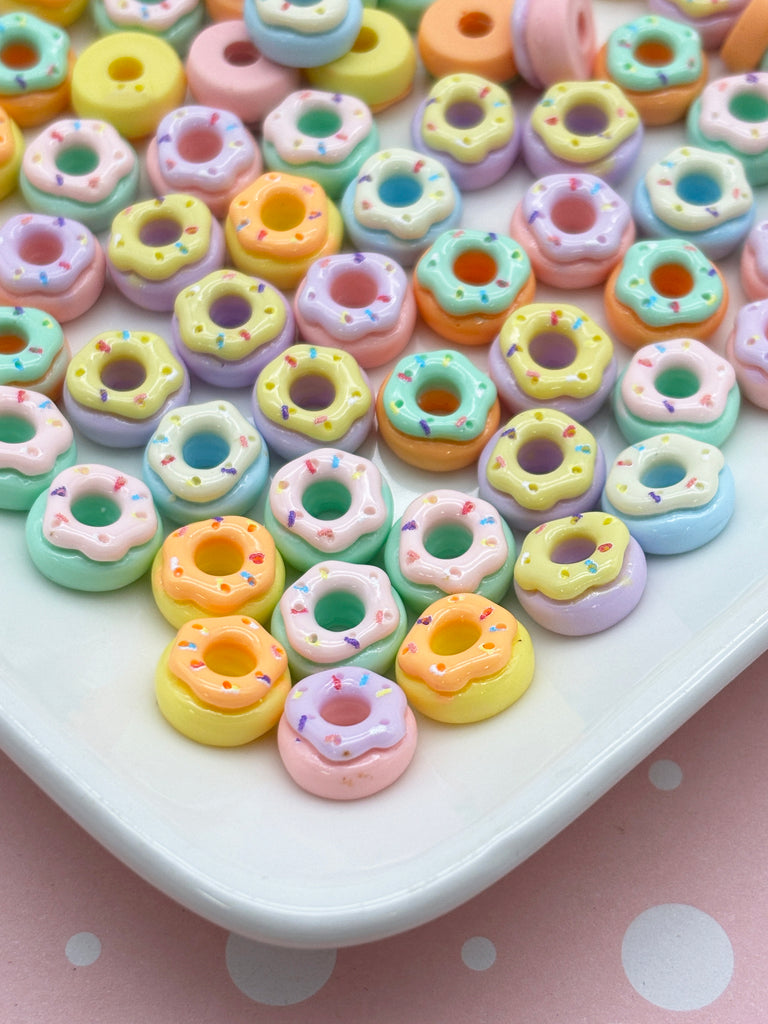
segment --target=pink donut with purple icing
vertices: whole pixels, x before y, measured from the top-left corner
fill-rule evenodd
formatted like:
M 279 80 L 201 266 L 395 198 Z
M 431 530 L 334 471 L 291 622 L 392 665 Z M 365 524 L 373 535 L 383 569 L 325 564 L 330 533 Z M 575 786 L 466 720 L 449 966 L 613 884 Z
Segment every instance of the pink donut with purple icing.
M 764 409 L 768 409 L 768 298 L 747 304 L 739 311 L 734 328 L 726 342 L 726 356 L 729 362 L 733 366 L 740 389 L 752 403 Z
M 752 301 L 768 298 L 768 218 L 755 225 L 750 232 L 746 240 L 741 254 L 740 273 L 741 283 L 748 297 Z

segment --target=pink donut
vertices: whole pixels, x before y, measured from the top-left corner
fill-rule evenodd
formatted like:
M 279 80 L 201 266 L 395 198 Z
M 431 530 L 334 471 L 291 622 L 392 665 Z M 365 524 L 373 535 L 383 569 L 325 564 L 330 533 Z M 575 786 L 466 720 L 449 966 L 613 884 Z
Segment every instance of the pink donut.
M 278 728 L 278 749 L 285 768 L 298 785 L 317 796 L 345 800 L 369 796 L 392 784 L 407 768 L 414 754 L 417 740 L 417 724 L 402 689 L 394 682 L 366 669 L 352 666 L 310 674 L 296 684 L 288 696 Z
M 186 63 L 186 71 L 190 92 L 198 102 L 231 111 L 247 124 L 258 123 L 289 94 L 300 87 L 300 76 L 298 70 L 273 63 L 261 54 L 246 29 L 243 20 L 228 20 L 212 24 L 199 33 L 191 45 Z
M 749 234 L 742 250 L 740 269 L 740 275 L 741 283 L 748 298 L 752 301 L 768 298 L 768 218 L 755 225 Z
M 751 402 L 763 409 L 768 409 L 768 297 L 742 307 L 738 314 L 734 328 L 726 341 L 726 357 L 735 370 L 736 378 L 742 391 Z
M 53 217 L 42 214 L 24 213 L 10 218 L 0 232 L 0 305 L 36 307 L 45 311 L 62 323 L 75 319 L 94 305 L 102 291 L 106 272 L 105 256 L 99 242 L 84 224 L 62 217 Z
M 591 0 L 515 0 L 512 11 L 511 22 L 513 51 L 518 72 L 533 88 L 542 89 L 560 81 L 585 81 L 591 77 L 593 63 L 598 47 L 594 16 Z
M 396 261 L 377 252 L 333 255 L 314 262 L 296 292 L 294 308 L 300 335 L 311 344 L 339 347 L 350 353 L 364 369 L 380 366 L 396 357 L 406 346 L 414 330 L 417 310 L 413 292 L 403 269 Z
M 539 179 L 527 191 L 513 213 L 510 233 L 524 248 L 530 259 L 536 278 L 553 286 L 567 289 L 586 288 L 602 283 L 635 239 L 635 228 L 628 205 L 610 186 L 594 175 L 584 173 L 575 175 L 555 174 Z

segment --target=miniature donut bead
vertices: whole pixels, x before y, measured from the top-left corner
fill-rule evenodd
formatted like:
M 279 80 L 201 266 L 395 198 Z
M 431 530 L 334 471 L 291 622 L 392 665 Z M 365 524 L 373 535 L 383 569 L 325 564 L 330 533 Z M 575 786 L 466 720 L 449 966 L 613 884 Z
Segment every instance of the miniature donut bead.
M 77 461 L 77 451 L 73 433 L 69 423 L 50 399 L 41 392 L 0 385 L 0 508 L 21 511 L 29 509 L 37 497 L 49 487 L 57 474 Z
M 606 320 L 611 336 L 634 350 L 656 340 L 660 341 L 685 336 L 704 340 L 713 334 L 724 318 L 728 305 L 728 288 L 722 273 L 695 245 L 676 238 L 635 242 L 627 251 L 623 260 L 614 270 L 606 283 L 604 294 Z
M 703 51 L 699 33 L 693 28 L 659 15 L 645 15 L 614 30 L 598 52 L 595 61 L 595 77 L 613 81 L 619 86 L 638 112 L 647 127 L 673 123 L 683 117 L 690 105 L 707 84 L 708 62 Z
M 393 15 L 412 33 L 416 33 L 423 15 L 433 0 L 384 0 L 379 5 L 381 9 Z
M 268 451 L 260 435 L 232 403 L 218 399 L 210 402 L 192 405 L 177 405 L 164 414 L 146 445 L 142 466 L 142 474 L 161 513 L 175 522 L 186 523 L 219 515 L 244 515 L 253 507 L 267 480 L 269 461 Z
M 550 631 L 569 636 L 590 635 L 611 627 L 627 616 L 639 603 L 645 588 L 647 572 L 644 552 L 620 518 L 592 510 L 578 516 L 559 518 L 540 525 L 526 536 L 515 566 L 514 585 L 517 598 L 524 609 L 537 623 Z
M 494 505 L 513 529 L 529 530 L 552 518 L 579 514 L 598 506 L 606 472 L 604 455 L 593 434 L 578 422 L 555 409 L 533 409 L 517 414 L 492 436 L 478 460 L 478 483 L 480 496 Z
M 768 52 L 768 0 L 749 0 L 734 20 L 724 40 L 720 51 L 720 55 L 726 67 L 734 73 L 756 69 Z
M 0 106 L 0 201 L 9 194 L 17 187 L 25 145 L 24 138 L 19 128 Z
M 593 77 L 593 64 L 597 50 L 597 39 L 592 0 L 514 0 L 511 16 L 512 45 L 517 70 L 529 85 L 541 90 L 561 81 L 583 81 Z
M 498 426 L 500 411 L 496 388 L 492 380 L 459 351 L 436 350 L 404 356 L 380 385 L 376 399 L 376 412 L 381 440 L 404 462 L 436 472 L 449 472 L 474 463 L 488 440 Z
M 523 695 L 532 682 L 535 662 L 533 645 L 528 631 L 508 610 L 477 594 L 463 593 L 445 596 L 431 604 L 423 611 L 407 635 L 398 653 L 395 670 L 396 679 L 405 692 L 412 707 L 431 719 L 449 724 L 463 724 L 485 720 L 507 709 Z
M 717 79 L 709 84 L 690 109 L 687 121 L 688 136 L 696 146 L 737 157 L 740 161 L 747 179 L 754 188 L 768 184 L 768 72 L 751 72 L 747 74 Z
M 620 517 L 646 554 L 677 554 L 701 547 L 722 532 L 733 514 L 735 499 L 735 488 L 733 476 L 719 448 L 711 444 L 696 441 L 682 434 L 671 433 L 652 436 L 622 451 L 609 470 L 602 500 L 603 511 Z
M 614 83 L 603 81 L 585 82 L 559 82 L 548 89 L 533 108 L 522 134 L 522 153 L 529 169 L 536 178 L 556 173 L 592 173 L 613 185 L 623 180 L 629 172 L 642 146 L 643 126 L 637 111 Z
M 513 212 L 509 231 L 528 253 L 536 279 L 561 289 L 587 288 L 603 282 L 635 239 L 635 228 L 629 207 L 623 198 L 605 182 L 590 173 L 547 175 L 529 187 Z
M 497 386 L 500 396 L 510 410 L 516 412 L 538 408 L 554 408 L 584 422 L 597 412 L 609 396 L 616 378 L 617 367 L 612 340 L 581 308 L 567 304 L 534 303 L 520 307 L 508 317 L 489 351 L 489 373 Z
M 417 305 L 422 318 L 437 334 L 456 344 L 472 346 L 486 344 L 496 336 L 508 316 L 517 308 L 533 300 L 536 284 L 527 253 L 514 239 L 501 234 L 468 229 L 444 231 L 420 258 L 413 275 L 413 287 Z
M 696 339 L 678 338 L 646 346 L 635 352 L 628 365 L 617 381 L 613 396 L 613 409 L 617 424 L 628 442 L 635 444 L 657 433 L 672 431 L 684 434 L 697 441 L 721 446 L 735 427 L 740 405 L 740 393 L 734 368 L 729 361 Z
M 346 800 L 368 797 L 384 789 L 396 781 L 410 764 L 416 748 L 418 730 L 415 718 L 400 687 L 390 679 L 355 665 L 341 670 L 329 670 L 313 673 L 296 684 L 287 699 L 277 734 L 278 751 L 287 772 L 296 783 L 311 794 L 329 799 Z
M 343 225 L 339 211 L 319 184 L 307 178 L 271 171 L 258 177 L 232 200 L 225 223 L 226 245 L 235 266 L 243 272 L 262 278 L 285 290 L 296 288 L 314 261 L 340 251 L 343 232 Z
M 186 71 L 190 92 L 197 102 L 214 107 L 230 110 L 246 124 L 260 123 L 265 115 L 300 85 L 299 71 L 273 62 L 260 52 L 248 33 L 240 15 L 229 15 L 240 20 L 221 20 L 204 28 L 191 44 L 186 61 Z
M 727 359 L 733 365 L 741 392 L 755 405 L 763 409 L 768 409 L 768 297 L 745 305 L 740 309 L 733 328 L 727 339 L 725 351 Z
M 15 306 L 0 306 L 0 386 L 8 386 L 39 391 L 56 401 L 60 397 L 70 357 L 69 345 L 57 320 L 46 312 L 34 307 Z
M 175 351 L 196 377 L 217 387 L 232 388 L 252 386 L 262 368 L 291 345 L 296 340 L 296 323 L 291 307 L 282 294 L 266 282 L 230 269 L 215 271 L 179 292 L 174 303 L 174 312 L 171 325 L 171 337 Z
M 385 567 L 393 585 L 410 611 L 419 615 L 426 606 L 447 594 L 468 592 L 496 602 L 503 601 L 511 585 L 515 553 L 514 538 L 496 508 L 489 502 L 452 489 L 438 489 L 419 496 L 408 505 L 389 533 L 384 550 Z
M 93 306 L 102 292 L 106 272 L 105 257 L 99 242 L 84 224 L 61 217 L 51 217 L 40 214 L 26 213 L 10 218 L 0 230 L 0 303 L 10 305 L 17 303 L 42 309 L 62 323 L 75 319 Z
M 92 231 L 99 232 L 109 227 L 115 215 L 135 199 L 139 185 L 140 169 L 137 154 L 131 145 L 105 120 L 63 119 L 49 125 L 29 143 L 22 163 L 20 183 L 22 194 L 32 210 L 54 217 L 65 216 L 84 224 Z
M 417 150 L 435 156 L 442 161 L 458 188 L 463 191 L 482 189 L 501 179 L 510 169 L 519 152 L 521 129 L 508 92 L 488 79 L 466 73 L 458 73 L 443 78 L 434 83 L 424 100 L 419 104 L 411 122 L 411 141 Z
M 154 190 L 160 195 L 167 193 L 185 193 L 205 203 L 215 218 L 224 217 L 233 198 L 262 172 L 262 155 L 253 137 L 236 115 L 226 110 L 203 106 L 183 106 L 167 115 L 161 122 L 147 149 L 146 156 L 147 171 Z
M 162 526 L 148 489 L 141 480 L 108 466 L 90 463 L 72 465 L 56 475 L 47 490 L 40 494 L 30 509 L 26 524 L 26 540 L 28 552 L 35 567 L 52 582 L 71 589 L 98 592 L 120 589 L 138 579 L 147 572 L 162 542 Z
M 423 64 L 435 78 L 459 72 L 468 72 L 502 83 L 512 79 L 518 71 L 514 55 L 509 5 L 501 0 L 484 0 L 469 6 L 462 0 L 434 0 L 424 12 L 417 32 L 417 44 Z
M 84 12 L 88 4 L 88 0 L 36 0 L 4 0 L 3 9 L 7 11 L 16 11 L 37 17 L 50 23 L 67 27 L 77 21 Z
M 179 292 L 222 266 L 225 256 L 225 242 L 221 227 L 205 203 L 191 195 L 179 193 L 137 203 L 121 211 L 113 220 L 107 246 L 107 263 L 110 279 L 124 296 L 142 308 L 155 311 L 171 311 Z
M 373 560 L 386 540 L 393 516 L 393 501 L 390 487 L 374 463 L 358 455 L 331 448 L 318 448 L 285 464 L 272 478 L 264 513 L 265 524 L 286 561 L 300 572 L 329 557 L 348 562 L 367 563 Z
M 369 107 L 359 98 L 345 94 L 306 89 L 292 93 L 266 115 L 262 127 L 262 145 L 266 166 L 272 170 L 302 175 L 317 181 L 331 198 L 337 199 L 357 173 L 363 162 L 378 150 L 378 132 Z
M 121 31 L 100 38 L 85 48 L 76 59 L 71 82 L 72 105 L 78 116 L 108 121 L 124 137 L 130 140 L 143 138 L 153 133 L 164 116 L 182 104 L 186 89 L 186 80 L 182 64 L 175 50 L 163 40 L 143 32 Z
M 752 226 L 755 214 L 755 199 L 740 160 L 726 154 L 691 146 L 684 146 L 670 152 L 651 166 L 637 183 L 632 200 L 633 214 L 639 233 L 652 238 L 676 238 L 696 245 L 712 259 L 724 258 L 741 244 Z
M 358 34 L 350 49 L 336 60 L 319 66 L 305 69 L 305 76 L 311 85 L 318 89 L 354 95 L 366 103 L 375 114 L 405 98 L 411 92 L 416 72 L 416 50 L 410 35 L 399 19 L 386 11 L 366 6 L 363 10 L 362 23 Z
M 740 264 L 740 278 L 742 286 L 749 300 L 754 301 L 768 297 L 768 219 L 761 221 L 755 225 L 748 235 L 742 250 Z
M 18 11 L 0 16 L 0 36 L 2 40 L 0 51 L 0 106 L 21 128 L 33 127 L 50 120 L 68 106 L 70 97 L 70 79 L 75 58 L 67 31 L 31 14 Z
M 292 675 L 298 680 L 324 668 L 335 669 L 355 666 L 386 675 L 392 665 L 407 628 L 404 605 L 383 570 L 368 564 L 355 564 L 338 560 L 324 560 L 309 569 L 286 589 L 274 611 L 271 622 L 271 632 L 286 650 Z
M 432 158 L 408 149 L 395 148 L 377 152 L 363 164 L 357 177 L 346 189 L 341 201 L 341 210 L 347 232 L 356 248 L 381 252 L 405 266 L 412 265 L 426 248 L 444 231 L 456 227 L 460 221 L 462 208 L 461 196 L 443 164 Z
M 71 421 L 87 438 L 107 447 L 129 448 L 145 445 L 159 422 L 168 410 L 185 403 L 189 395 L 189 379 L 185 368 L 173 355 L 165 341 L 159 336 L 150 332 L 124 330 L 104 332 L 94 337 L 79 350 L 68 366 L 64 389 L 64 407 Z
M 374 424 L 374 402 L 368 377 L 352 356 L 338 348 L 297 344 L 266 365 L 259 374 L 252 395 L 252 410 L 255 424 L 271 450 L 288 460 L 304 455 L 321 446 L 334 445 L 350 452 L 356 451 L 367 438 Z
M 92 0 L 90 8 L 98 34 L 103 36 L 113 33 L 127 31 L 141 31 L 165 41 L 179 54 L 185 54 L 192 40 L 202 25 L 205 12 L 204 0 L 165 0 L 161 3 L 145 3 L 140 0 Z
M 417 313 L 413 290 L 402 267 L 395 261 L 376 253 L 339 253 L 314 262 L 297 289 L 294 301 L 296 319 L 301 337 L 310 344 L 337 347 L 349 352 L 363 368 L 368 369 L 388 362 L 400 354 L 410 339 L 414 329 Z
M 309 3 L 293 3 L 282 0 L 244 0 L 243 16 L 246 28 L 261 52 L 277 63 L 291 67 L 306 68 L 327 64 L 348 52 L 356 40 L 362 21 L 363 9 L 361 0 L 315 0 Z
M 649 0 L 649 7 L 652 12 L 683 23 L 695 29 L 701 38 L 703 47 L 708 50 L 715 50 L 719 48 L 746 4 L 748 0 Z
M 191 523 L 169 533 L 154 560 L 151 573 L 152 592 L 158 609 L 167 621 L 176 628 L 193 619 L 234 614 L 248 616 L 264 624 L 268 621 L 284 587 L 285 571 L 281 557 L 268 530 L 257 522 L 240 516 L 224 515 Z

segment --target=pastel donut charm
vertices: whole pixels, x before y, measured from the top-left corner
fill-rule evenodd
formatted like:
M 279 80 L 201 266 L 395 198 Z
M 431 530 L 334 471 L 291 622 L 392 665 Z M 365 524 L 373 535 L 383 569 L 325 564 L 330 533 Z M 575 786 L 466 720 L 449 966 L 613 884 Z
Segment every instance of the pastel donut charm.
M 579 307 L 567 304 L 533 303 L 519 308 L 507 318 L 489 352 L 489 373 L 495 382 L 502 400 L 515 413 L 536 408 L 553 408 L 581 421 L 589 420 L 608 398 L 616 378 L 617 366 L 611 338 Z
M 675 554 L 699 548 L 714 538 L 725 528 L 734 511 L 735 489 L 733 477 L 720 450 L 713 445 L 696 441 L 682 434 L 669 433 L 653 436 L 622 451 L 609 469 L 602 500 L 603 511 L 620 517 L 646 554 Z
M 752 403 L 763 409 L 768 409 L 768 297 L 748 304 L 740 309 L 733 328 L 726 342 L 725 356 L 733 366 L 740 390 Z
M 29 213 L 10 218 L 0 230 L 0 303 L 10 305 L 17 304 L 31 306 L 45 311 L 62 323 L 77 318 L 93 306 L 102 292 L 106 272 L 105 257 L 99 242 L 84 224 L 65 218 Z
M 554 409 L 536 409 L 520 413 L 511 419 L 491 438 L 478 461 L 478 486 L 480 496 L 497 508 L 509 525 L 516 529 L 529 530 L 552 518 L 575 515 L 597 507 L 606 472 L 604 455 L 593 434 L 579 423 Z
M 138 157 L 132 146 L 106 121 L 89 119 L 62 119 L 46 127 L 28 145 L 21 167 L 20 189 L 31 209 L 53 217 L 63 216 L 80 222 L 96 233 L 107 229 L 115 215 L 133 201 L 138 190 L 140 173 Z
M 254 139 L 236 115 L 226 110 L 203 106 L 182 106 L 166 116 L 160 123 L 147 149 L 146 160 L 149 177 L 156 194 L 185 193 L 206 204 L 215 218 L 224 217 L 233 198 L 262 172 L 262 157 Z
M 499 714 L 518 700 L 529 687 L 533 679 L 535 658 L 531 638 L 524 626 L 508 611 L 478 594 L 463 593 L 448 595 L 429 605 L 422 613 L 406 637 L 397 656 L 395 677 L 414 708 L 434 720 L 451 724 L 462 724 L 484 720 Z
M 550 0 L 515 0 L 511 15 L 512 44 L 518 72 L 527 83 L 540 91 L 560 81 L 583 81 L 593 77 L 592 69 L 597 49 L 596 27 L 591 0 L 565 0 L 564 4 Z
M 709 83 L 689 111 L 687 122 L 688 135 L 694 145 L 739 158 L 749 184 L 756 187 L 768 184 L 768 72 L 750 72 L 744 75 L 721 78 Z
M 592 174 L 548 175 L 530 186 L 514 210 L 509 230 L 527 252 L 536 278 L 559 289 L 577 289 L 590 287 L 603 282 L 635 239 L 635 228 L 629 207 L 623 198 L 601 179 Z
M 196 377 L 217 387 L 232 388 L 252 386 L 262 368 L 289 347 L 296 340 L 296 323 L 290 306 L 283 295 L 266 282 L 230 269 L 223 269 L 211 273 L 177 294 L 170 332 L 176 352 Z
M 67 27 L 76 21 L 84 12 L 87 5 L 87 0 L 5 0 L 4 9 L 8 11 L 19 11 L 27 14 L 31 14 L 50 23 Z
M 301 337 L 310 344 L 337 347 L 351 354 L 364 369 L 382 365 L 399 355 L 410 339 L 415 326 L 417 311 L 413 292 L 403 268 L 394 260 L 376 253 L 333 254 L 313 263 L 297 289 L 294 301 L 296 319 Z
M 221 400 L 196 405 L 176 406 L 161 418 L 145 449 L 142 472 L 160 511 L 175 522 L 186 523 L 219 515 L 243 515 L 254 505 L 267 480 L 268 468 L 268 452 L 259 434 L 233 404 Z
M 133 582 L 147 572 L 162 541 L 162 526 L 149 491 L 142 481 L 111 467 L 99 464 L 76 464 L 65 469 L 54 478 L 48 489 L 39 495 L 30 509 L 26 525 L 27 548 L 33 563 L 40 572 L 53 582 L 70 589 L 99 592 L 119 589 Z
M 442 78 L 433 84 L 427 95 L 417 108 L 411 123 L 411 140 L 415 149 L 438 158 L 444 165 L 460 190 L 467 191 L 485 188 L 499 180 L 509 171 L 519 151 L 521 130 L 508 91 L 490 80 L 467 73 L 457 73 Z
M 290 777 L 306 791 L 320 797 L 342 800 L 364 798 L 382 790 L 397 780 L 411 762 L 417 743 L 417 723 L 398 684 L 370 670 L 350 666 L 342 670 L 328 670 L 307 676 L 295 685 L 288 696 L 278 728 L 277 742 L 281 759 Z
M 740 262 L 740 278 L 742 286 L 749 300 L 756 301 L 768 297 L 768 218 L 755 225 L 748 235 L 743 247 Z
M 382 570 L 372 565 L 361 565 L 335 560 L 325 560 L 307 570 L 283 594 L 272 616 L 271 632 L 286 649 L 291 672 L 296 679 L 302 679 L 322 668 L 336 669 L 354 666 L 383 674 L 388 672 L 406 632 L 406 616 L 402 602 Z
M 8 117 L 21 127 L 32 127 L 50 120 L 68 106 L 70 94 L 70 78 L 75 58 L 67 32 L 60 27 L 27 12 L 16 11 L 0 15 L 0 36 L 2 40 L 0 51 L 0 105 Z
M 376 153 L 363 164 L 357 177 L 346 189 L 341 201 L 341 210 L 347 232 L 357 249 L 378 251 L 395 259 L 404 266 L 413 265 L 423 251 L 445 230 L 456 227 L 460 219 L 462 206 L 460 194 L 443 164 L 432 158 L 407 149 L 393 148 Z
M 0 386 L 27 388 L 38 391 L 55 400 L 60 396 L 70 357 L 69 345 L 57 320 L 49 314 L 34 307 L 0 306 L 0 336 L 4 340 L 0 349 Z
M 384 552 L 385 567 L 392 583 L 410 611 L 419 614 L 428 605 L 447 594 L 469 592 L 497 602 L 503 601 L 511 585 L 515 553 L 515 542 L 510 530 L 493 505 L 456 490 L 438 489 L 419 496 L 408 505 L 389 533 Z
M 733 72 L 741 72 L 753 70 L 764 61 L 765 55 L 768 51 L 768 10 L 765 0 L 746 0 L 745 4 L 737 14 L 730 26 L 721 48 L 720 55 L 726 67 Z
M 259 374 L 252 395 L 252 410 L 255 424 L 271 450 L 288 460 L 306 454 L 318 447 L 332 444 L 347 451 L 354 451 L 362 445 L 374 424 L 374 402 L 368 378 L 352 356 L 337 348 L 299 344 L 267 364 Z
M 417 31 L 417 43 L 422 62 L 433 77 L 438 78 L 455 73 L 470 73 L 501 83 L 511 80 L 518 70 L 514 56 L 509 4 L 501 0 L 480 0 L 469 10 L 464 0 L 434 0 L 424 11 Z
M 605 81 L 580 82 L 564 81 L 551 86 L 534 107 L 522 134 L 522 150 L 526 164 L 533 175 L 538 178 L 557 173 L 577 174 L 584 172 L 596 175 L 611 185 L 619 183 L 629 172 L 642 146 L 643 127 L 637 111 L 614 83 Z
M 14 190 L 18 183 L 25 143 L 24 138 L 18 126 L 0 107 L 0 200 L 4 198 Z
M 327 64 L 350 50 L 358 34 L 362 21 L 363 9 L 361 0 L 315 0 L 309 3 L 294 3 L 281 0 L 244 0 L 243 17 L 249 33 L 261 52 L 276 63 L 292 67 L 305 68 Z
M 728 361 L 700 342 L 693 339 L 681 338 L 646 346 L 635 352 L 629 364 L 617 381 L 613 397 L 613 409 L 619 429 L 630 443 L 635 444 L 656 433 L 673 431 L 684 434 L 698 441 L 721 446 L 735 426 L 740 405 L 740 394 L 734 367 Z
M 202 0 L 165 0 L 161 3 L 145 3 L 140 0 L 92 0 L 90 7 L 98 33 L 103 36 L 113 33 L 131 31 L 145 32 L 164 41 L 180 54 L 184 55 L 203 22 L 205 7 Z
M 717 50 L 728 34 L 749 0 L 649 0 L 649 8 L 653 12 L 678 21 L 696 30 L 700 36 L 705 50 Z
M 12 510 L 28 510 L 39 494 L 46 490 L 58 473 L 75 463 L 77 455 L 73 432 L 68 422 L 49 398 L 40 392 L 0 385 L 0 508 Z
M 437 334 L 456 344 L 472 346 L 486 344 L 494 338 L 509 315 L 520 306 L 533 300 L 536 282 L 527 253 L 515 239 L 502 234 L 469 229 L 444 231 L 422 255 L 413 273 L 413 289 L 420 315 Z
M 393 500 L 389 485 L 373 462 L 354 454 L 331 448 L 316 448 L 306 455 L 288 462 L 273 475 L 264 512 L 265 524 L 286 561 L 301 572 L 328 557 L 347 562 L 370 563 L 384 544 L 392 522 Z
M 632 210 L 639 232 L 647 237 L 680 239 L 697 246 L 713 260 L 725 257 L 741 244 L 753 224 L 755 212 L 755 200 L 740 160 L 733 156 L 691 146 L 683 146 L 671 152 L 651 166 L 638 182 L 633 195 Z
M 104 446 L 124 448 L 144 446 L 167 411 L 185 403 L 189 395 L 189 379 L 185 367 L 173 355 L 165 341 L 153 332 L 125 331 L 104 332 L 88 341 L 68 364 L 64 386 L 64 406 L 70 420 L 86 437 Z

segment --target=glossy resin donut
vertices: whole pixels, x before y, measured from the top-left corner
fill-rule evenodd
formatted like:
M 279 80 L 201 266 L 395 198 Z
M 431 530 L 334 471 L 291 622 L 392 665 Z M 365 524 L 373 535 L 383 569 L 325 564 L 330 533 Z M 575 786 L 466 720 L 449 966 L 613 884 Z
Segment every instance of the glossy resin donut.
M 752 301 L 768 298 L 768 219 L 759 222 L 749 233 L 742 249 L 740 265 L 740 278 L 742 286 L 748 298 Z
M 768 72 L 750 72 L 746 74 L 718 79 L 710 83 L 691 107 L 687 121 L 688 135 L 694 145 L 736 157 L 740 160 L 747 179 L 754 188 L 768 183 Z
M 350 50 L 358 34 L 362 21 L 363 9 L 361 0 L 315 0 L 309 3 L 292 3 L 285 0 L 245 0 L 243 11 L 244 20 L 249 33 L 258 47 L 269 59 L 286 66 L 301 68 L 315 67 L 333 61 Z
M 201 0 L 164 0 L 160 3 L 147 4 L 140 0 L 93 0 L 90 7 L 98 34 L 104 36 L 111 33 L 136 30 L 144 32 L 163 40 L 183 56 L 202 24 L 205 13 L 205 7 Z
M 69 345 L 57 320 L 49 314 L 35 307 L 5 306 L 0 308 L 0 386 L 8 386 L 34 389 L 55 400 L 60 396 L 70 357 Z
M 15 123 L 0 107 L 0 199 L 4 198 L 16 188 L 25 145 L 24 138 L 19 128 Z
M 754 404 L 763 409 L 768 409 L 768 298 L 744 305 L 738 313 L 734 327 L 726 342 L 726 357 L 733 366 L 739 386 L 743 394 Z
M 516 0 L 512 7 L 511 24 L 513 50 L 518 71 L 528 84 L 540 90 L 560 81 L 585 80 L 596 76 L 592 72 L 597 46 L 597 39 L 592 0 Z
M 649 6 L 652 12 L 674 19 L 696 30 L 700 37 L 706 50 L 716 50 L 724 40 L 749 0 L 649 0 Z
M 25 510 L 31 507 L 38 495 L 47 489 L 59 472 L 75 463 L 77 455 L 73 432 L 68 422 L 49 398 L 40 392 L 0 385 L 0 509 Z
M 68 34 L 63 29 L 29 13 L 19 11 L 3 14 L 0 18 L 0 35 L 2 42 L 0 53 L 0 103 L 6 114 L 21 127 L 32 127 L 50 120 L 68 106 L 70 93 L 70 78 L 75 59 Z
M 66 27 L 75 22 L 84 12 L 87 5 L 87 0 L 5 0 L 4 9 L 10 11 L 19 11 L 26 14 L 31 14 L 48 22 Z

